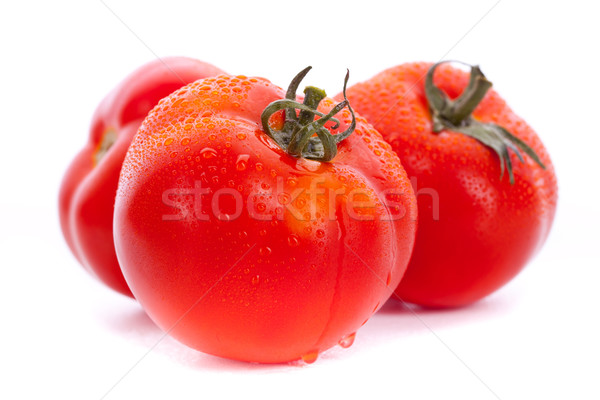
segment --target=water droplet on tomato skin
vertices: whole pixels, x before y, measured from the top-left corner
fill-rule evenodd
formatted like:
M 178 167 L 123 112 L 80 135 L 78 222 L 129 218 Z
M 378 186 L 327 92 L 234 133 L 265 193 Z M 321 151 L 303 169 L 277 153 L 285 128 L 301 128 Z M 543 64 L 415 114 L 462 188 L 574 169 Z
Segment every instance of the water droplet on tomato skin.
M 290 247 L 294 247 L 298 246 L 300 242 L 298 237 L 294 234 L 290 234 L 287 239 L 288 244 Z
M 310 352 L 301 356 L 301 358 L 306 364 L 310 364 L 314 363 L 317 359 L 319 354 L 318 351 L 312 351 L 314 352 Z
M 200 151 L 200 154 L 206 159 L 212 158 L 217 156 L 217 151 L 212 148 L 208 147 L 206 147 Z
M 287 204 L 290 202 L 291 196 L 287 193 L 283 192 L 285 193 L 282 193 L 278 194 L 277 198 L 279 203 L 283 205 Z
M 236 164 L 236 168 L 238 171 L 242 171 L 246 169 L 247 167 L 247 163 L 250 156 L 247 154 L 241 154 L 237 157 Z
M 343 348 L 349 348 L 354 343 L 356 335 L 356 332 L 354 332 L 341 338 L 339 342 L 337 343 Z
M 297 208 L 302 209 L 306 204 L 306 200 L 302 198 L 298 198 L 296 201 L 296 204 Z
M 271 248 L 267 247 L 263 247 L 259 249 L 259 252 L 260 256 L 269 256 L 272 252 Z
M 256 275 L 252 277 L 251 280 L 252 285 L 256 286 L 257 285 L 260 283 L 260 276 L 258 275 Z

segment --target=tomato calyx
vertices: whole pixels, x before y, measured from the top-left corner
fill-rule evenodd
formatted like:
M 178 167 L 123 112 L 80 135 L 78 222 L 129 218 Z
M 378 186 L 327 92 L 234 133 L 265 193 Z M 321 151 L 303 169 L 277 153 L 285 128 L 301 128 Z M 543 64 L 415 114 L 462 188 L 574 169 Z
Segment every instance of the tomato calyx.
M 269 104 L 264 110 L 261 116 L 261 123 L 266 134 L 272 139 L 285 151 L 292 156 L 300 158 L 305 158 L 325 162 L 332 160 L 337 155 L 337 145 L 349 136 L 354 131 L 356 124 L 355 114 L 346 96 L 346 88 L 349 77 L 349 70 L 345 77 L 343 89 L 344 100 L 334 106 L 327 115 L 317 111 L 317 107 L 326 94 L 324 90 L 311 86 L 307 86 L 304 91 L 305 96 L 302 104 L 296 100 L 296 92 L 300 83 L 312 67 L 309 66 L 296 75 L 288 87 L 285 99 L 277 100 Z M 346 107 L 347 106 L 352 116 L 352 122 L 346 130 L 335 135 L 331 134 L 330 129 L 338 129 L 340 121 L 333 117 Z M 285 121 L 281 130 L 273 130 L 269 123 L 271 116 L 281 110 L 285 110 Z M 324 126 L 329 121 L 335 124 L 328 129 Z M 317 115 L 319 119 L 314 120 Z
M 501 172 L 499 179 L 503 179 L 505 168 L 508 172 L 510 183 L 514 185 L 514 178 L 512 164 L 510 159 L 509 150 L 515 153 L 521 162 L 524 162 L 521 151 L 528 155 L 541 167 L 545 170 L 545 166 L 531 147 L 503 127 L 493 123 L 483 123 L 474 119 L 471 114 L 482 100 L 492 84 L 481 71 L 479 67 L 466 64 L 471 68 L 469 81 L 467 86 L 459 97 L 454 100 L 449 99 L 433 82 L 434 71 L 438 66 L 451 61 L 442 61 L 433 65 L 427 72 L 425 83 L 425 92 L 432 115 L 433 125 L 432 129 L 434 133 L 438 133 L 446 129 L 464 134 L 477 140 L 493 150 L 499 156 Z

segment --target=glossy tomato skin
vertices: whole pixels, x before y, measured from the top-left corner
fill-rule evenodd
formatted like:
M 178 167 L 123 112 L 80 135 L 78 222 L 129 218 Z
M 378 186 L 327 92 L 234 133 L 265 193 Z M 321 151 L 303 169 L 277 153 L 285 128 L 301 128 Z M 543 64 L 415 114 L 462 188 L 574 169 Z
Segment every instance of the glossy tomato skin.
M 130 296 L 132 295 L 123 277 L 116 257 L 112 232 L 113 208 L 120 170 L 127 150 L 138 128 L 146 115 L 159 100 L 184 85 L 201 78 L 222 73 L 218 68 L 200 61 L 183 57 L 170 57 L 148 63 L 131 74 L 102 101 L 93 117 L 88 141 L 69 166 L 62 181 L 59 196 L 59 214 L 62 231 L 69 248 L 85 269 L 117 292 Z
M 165 99 L 146 118 L 125 159 L 115 205 L 115 242 L 119 260 L 129 286 L 150 317 L 163 329 L 188 346 L 215 355 L 239 360 L 274 363 L 304 358 L 308 360 L 357 330 L 388 299 L 404 272 L 414 243 L 416 212 L 414 193 L 395 153 L 361 117 L 353 134 L 339 145 L 337 157 L 329 163 L 293 158 L 280 149 L 261 129 L 260 116 L 266 105 L 286 95 L 280 88 L 263 79 L 223 75 L 194 82 Z M 352 118 L 346 109 L 336 116 L 342 122 L 336 133 L 347 128 Z M 371 206 L 346 207 L 352 191 L 356 201 L 371 202 Z M 325 113 L 334 106 L 332 99 L 324 99 L 318 109 Z
M 545 171 L 526 155 L 524 164 L 511 154 L 515 183 L 511 186 L 506 172 L 501 180 L 500 162 L 494 152 L 477 141 L 462 134 L 446 130 L 436 134 L 432 132 L 431 118 L 424 90 L 425 75 L 432 64 L 424 63 L 411 63 L 394 67 L 348 89 L 348 97 L 355 108 L 373 124 L 399 155 L 416 192 L 419 211 L 419 225 L 414 252 L 405 276 L 396 291 L 396 296 L 405 301 L 431 307 L 454 307 L 472 303 L 495 291 L 514 277 L 542 246 L 551 228 L 557 203 L 557 184 L 553 166 L 548 153 L 536 133 L 510 109 L 495 91 L 490 90 L 474 112 L 474 119 L 484 122 L 493 122 L 504 127 L 527 143 L 537 154 L 546 166 Z M 467 85 L 469 74 L 447 65 L 442 65 L 436 71 L 433 82 L 452 98 L 458 97 Z

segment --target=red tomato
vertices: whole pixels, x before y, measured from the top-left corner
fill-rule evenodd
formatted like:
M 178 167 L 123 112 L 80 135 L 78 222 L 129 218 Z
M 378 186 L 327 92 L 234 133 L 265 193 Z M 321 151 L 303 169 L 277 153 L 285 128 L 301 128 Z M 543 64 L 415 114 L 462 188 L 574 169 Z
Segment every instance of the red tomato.
M 556 176 L 549 156 L 540 139 L 530 127 L 508 107 L 487 81 L 477 66 L 473 67 L 471 75 L 447 65 L 411 63 L 388 69 L 367 81 L 348 88 L 348 96 L 354 107 L 378 129 L 400 157 L 417 194 L 419 213 L 419 225 L 414 253 L 405 276 L 396 291 L 397 296 L 406 301 L 432 307 L 460 306 L 474 302 L 495 291 L 515 276 L 541 247 L 549 232 L 554 217 L 557 199 Z
M 156 324 L 180 341 L 203 352 L 234 359 L 271 363 L 300 359 L 313 362 L 318 353 L 338 343 L 348 347 L 356 330 L 386 301 L 404 273 L 414 242 L 416 211 L 414 193 L 397 156 L 374 129 L 358 116 L 354 124 L 352 113 L 315 88 L 306 88 L 304 105 L 295 102 L 295 89 L 308 69 L 296 78 L 287 94 L 265 79 L 223 75 L 197 81 L 163 99 L 144 121 L 124 161 L 115 206 L 115 246 L 124 274 L 136 298 Z M 337 114 L 339 123 L 324 117 L 313 122 L 316 106 L 322 114 Z M 294 109 L 303 109 L 297 117 Z
M 157 104 L 160 99 L 186 84 L 202 78 L 222 73 L 220 69 L 200 61 L 182 57 L 173 57 L 153 61 L 143 66 L 131 74 L 103 100 L 97 109 L 92 121 L 89 139 L 85 146 L 76 156 L 67 170 L 61 185 L 59 197 L 59 212 L 62 231 L 69 247 L 79 262 L 92 274 L 113 289 L 123 294 L 132 295 L 123 277 L 115 254 L 112 231 L 113 207 L 121 166 L 127 150 L 138 128 L 148 112 Z

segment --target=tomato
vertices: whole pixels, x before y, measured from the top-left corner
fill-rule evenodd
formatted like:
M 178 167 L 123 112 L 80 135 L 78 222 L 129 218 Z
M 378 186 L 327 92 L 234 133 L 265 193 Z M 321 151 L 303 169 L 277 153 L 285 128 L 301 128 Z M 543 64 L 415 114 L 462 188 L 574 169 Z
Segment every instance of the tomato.
M 200 80 L 181 89 L 161 101 L 143 123 L 125 159 L 116 198 L 114 222 L 116 251 L 125 277 L 136 298 L 156 324 L 184 344 L 204 352 L 233 359 L 269 363 L 297 360 L 314 361 L 319 353 L 339 343 L 348 347 L 357 329 L 387 300 L 403 275 L 413 246 L 416 226 L 416 199 L 401 163 L 388 144 L 362 117 L 355 116 L 344 100 L 338 106 L 319 89 L 308 86 L 303 104 L 296 102 L 296 89 L 308 68 L 296 77 L 286 93 L 266 79 L 224 75 Z
M 462 306 L 474 302 L 495 291 L 515 276 L 541 247 L 550 231 L 557 203 L 557 182 L 550 158 L 536 132 L 509 108 L 477 67 L 471 67 L 471 75 L 449 65 L 418 63 L 409 63 L 386 70 L 367 81 L 348 88 L 348 96 L 354 107 L 377 128 L 399 156 L 412 182 L 418 200 L 419 224 L 414 252 L 405 276 L 394 293 L 405 301 L 432 307 Z
M 132 295 L 123 277 L 115 254 L 112 231 L 113 207 L 121 166 L 127 150 L 138 128 L 146 115 L 159 100 L 184 85 L 201 78 L 222 73 L 220 69 L 200 61 L 182 57 L 173 57 L 153 61 L 143 66 L 131 74 L 102 101 L 93 117 L 88 141 L 85 146 L 76 156 L 68 168 L 62 181 L 59 197 L 59 214 L 62 231 L 69 248 L 85 269 L 111 288 L 123 294 Z

